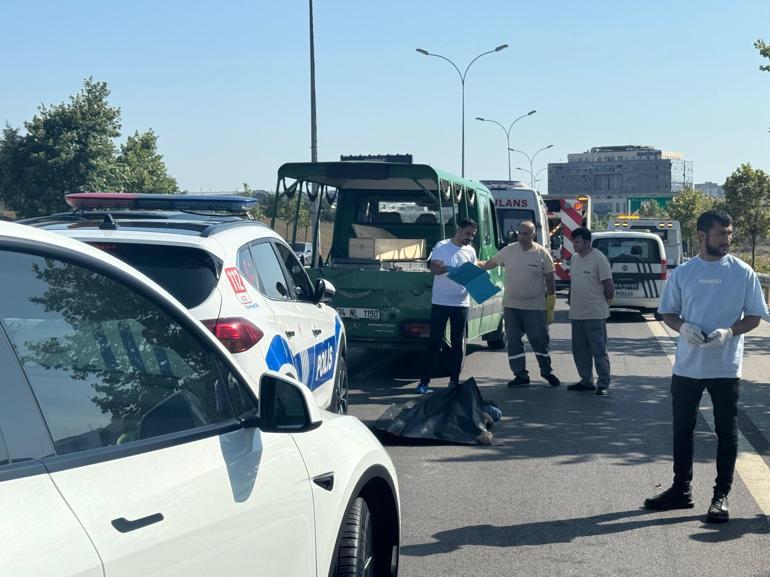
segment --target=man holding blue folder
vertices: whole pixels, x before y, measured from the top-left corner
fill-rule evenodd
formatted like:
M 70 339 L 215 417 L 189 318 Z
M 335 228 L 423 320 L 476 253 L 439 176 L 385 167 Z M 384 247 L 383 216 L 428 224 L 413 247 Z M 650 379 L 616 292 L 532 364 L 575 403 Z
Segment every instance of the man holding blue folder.
M 464 358 L 463 339 L 470 303 L 469 291 L 462 285 L 450 279 L 448 273 L 467 263 L 475 264 L 477 260 L 475 249 L 471 244 L 479 226 L 473 219 L 464 219 L 458 224 L 458 228 L 452 238 L 440 241 L 434 247 L 429 257 L 429 267 L 434 276 L 430 326 L 430 339 L 427 358 L 423 366 L 420 381 L 416 391 L 422 394 L 430 392 L 429 384 L 431 371 L 440 351 L 448 320 L 450 324 L 451 355 L 449 387 L 454 386 L 458 384 Z

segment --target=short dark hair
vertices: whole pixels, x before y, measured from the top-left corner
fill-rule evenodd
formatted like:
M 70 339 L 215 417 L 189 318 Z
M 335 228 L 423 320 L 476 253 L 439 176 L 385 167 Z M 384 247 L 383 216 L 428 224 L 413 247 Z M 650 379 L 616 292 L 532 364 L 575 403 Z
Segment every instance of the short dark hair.
M 467 227 L 472 227 L 476 229 L 478 229 L 478 224 L 477 222 L 470 218 L 466 218 L 462 220 L 461 220 L 458 225 L 458 229 L 463 229 Z
M 591 240 L 592 234 L 589 228 L 583 227 L 578 227 L 572 231 L 572 238 L 580 238 L 588 242 L 592 241 Z
M 703 213 L 698 217 L 696 229 L 701 232 L 707 233 L 713 228 L 714 224 L 718 224 L 723 227 L 727 227 L 733 223 L 732 217 L 724 210 L 710 210 Z

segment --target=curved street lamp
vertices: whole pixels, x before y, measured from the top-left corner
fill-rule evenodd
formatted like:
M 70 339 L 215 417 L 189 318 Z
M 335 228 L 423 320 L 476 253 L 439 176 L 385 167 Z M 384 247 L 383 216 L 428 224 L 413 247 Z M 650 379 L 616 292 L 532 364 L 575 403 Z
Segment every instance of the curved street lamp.
M 520 116 L 513 120 L 507 129 L 498 121 L 481 117 L 476 117 L 476 120 L 484 122 L 489 122 L 497 125 L 505 132 L 507 145 L 507 149 L 506 151 L 508 159 L 508 180 L 511 181 L 511 171 L 510 148 L 510 133 L 514 124 L 521 119 L 532 115 L 536 113 L 536 110 L 532 110 L 527 113 Z
M 534 177 L 534 182 L 536 182 L 541 179 L 538 179 L 538 175 L 544 171 L 547 170 L 547 166 L 543 168 L 542 168 L 535 172 Z M 519 170 L 523 172 L 529 173 L 530 171 L 531 170 L 525 168 L 519 167 L 515 167 L 516 170 Z
M 464 106 L 465 98 L 464 94 L 465 86 L 465 79 L 471 65 L 484 55 L 495 53 L 507 48 L 508 44 L 502 44 L 491 50 L 482 53 L 473 58 L 467 66 L 464 72 L 461 72 L 457 65 L 453 61 L 446 57 L 438 54 L 433 53 L 421 48 L 417 48 L 416 51 L 424 55 L 440 58 L 448 62 L 454 67 L 457 72 L 461 82 L 462 100 L 462 128 L 461 151 L 461 176 L 464 177 L 465 141 L 465 125 Z
M 509 151 L 517 152 L 523 155 L 528 159 L 530 166 L 529 172 L 530 174 L 530 185 L 534 190 L 534 178 L 535 176 L 533 168 L 534 161 L 536 156 L 541 152 L 548 149 L 549 149 L 555 146 L 552 143 L 536 151 L 531 157 L 526 153 L 520 150 L 512 148 L 509 148 Z

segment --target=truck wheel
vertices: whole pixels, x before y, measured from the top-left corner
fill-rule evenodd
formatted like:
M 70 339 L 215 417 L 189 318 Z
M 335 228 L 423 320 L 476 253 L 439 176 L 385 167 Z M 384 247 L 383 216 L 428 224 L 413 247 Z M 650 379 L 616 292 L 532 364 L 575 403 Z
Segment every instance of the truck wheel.
M 496 331 L 490 334 L 487 339 L 487 343 L 488 347 L 492 350 L 500 350 L 505 348 L 506 344 L 506 337 L 504 321 L 501 317 L 499 326 Z
M 374 575 L 374 557 L 373 520 L 366 502 L 363 498 L 359 497 L 353 501 L 344 519 L 341 537 L 337 552 L 337 559 L 334 571 L 334 577 L 370 577 Z
M 348 410 L 348 394 L 349 388 L 346 362 L 344 357 L 339 357 L 332 396 L 332 400 L 330 406 L 330 411 L 340 414 L 347 414 Z

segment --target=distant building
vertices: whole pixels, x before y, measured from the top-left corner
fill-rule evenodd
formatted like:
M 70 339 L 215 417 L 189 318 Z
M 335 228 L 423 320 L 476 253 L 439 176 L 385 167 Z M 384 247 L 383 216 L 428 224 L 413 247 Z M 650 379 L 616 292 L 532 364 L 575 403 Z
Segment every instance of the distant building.
M 722 186 L 716 183 L 707 181 L 707 182 L 693 185 L 693 188 L 701 191 L 713 197 L 718 198 L 724 198 L 724 190 Z
M 681 153 L 658 150 L 650 146 L 627 145 L 595 147 L 584 153 L 570 153 L 566 163 L 549 163 L 548 168 L 548 193 L 554 195 L 568 195 L 589 194 L 592 198 L 594 213 L 600 214 L 625 212 L 628 198 L 660 197 L 673 196 L 684 188 L 692 186 L 693 161 L 686 161 Z

